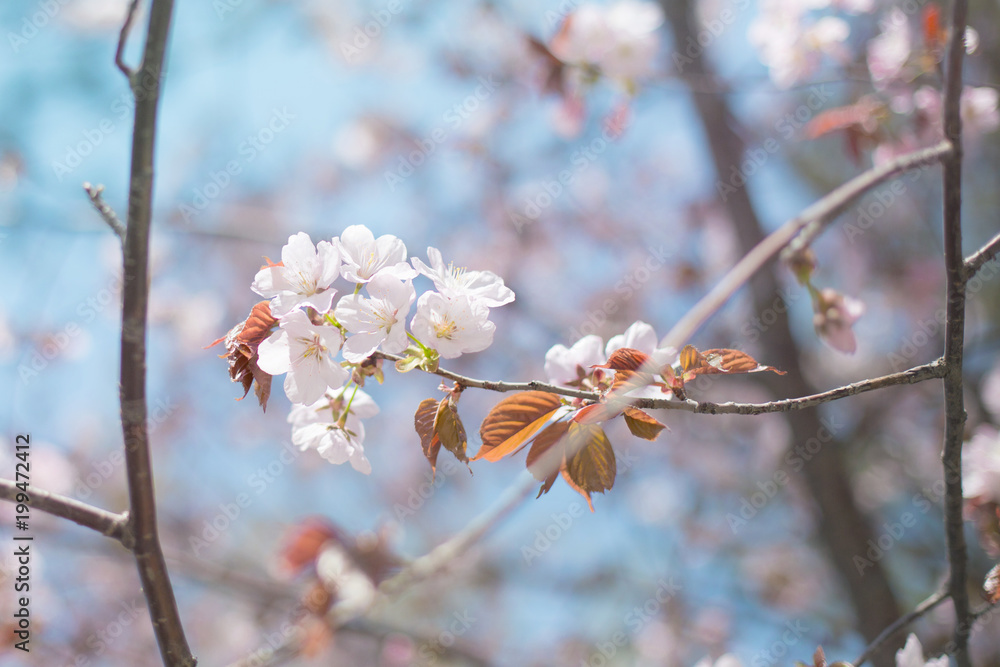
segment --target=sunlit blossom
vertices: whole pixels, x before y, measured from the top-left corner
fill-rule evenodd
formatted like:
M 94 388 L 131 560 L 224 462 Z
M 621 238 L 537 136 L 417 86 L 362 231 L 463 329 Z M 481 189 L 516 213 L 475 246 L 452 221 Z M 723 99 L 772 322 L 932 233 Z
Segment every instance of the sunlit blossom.
M 343 335 L 335 326 L 315 326 L 304 311 L 297 310 L 280 319 L 280 328 L 258 346 L 258 366 L 267 373 L 274 375 L 287 373 L 283 387 L 289 399 L 297 403 L 312 403 L 320 398 L 328 388 L 342 387 L 350 377 L 349 372 L 335 359 L 343 342 Z
M 314 246 L 307 233 L 301 232 L 290 236 L 281 253 L 282 265 L 263 268 L 256 274 L 252 287 L 255 292 L 271 300 L 271 311 L 274 316 L 281 317 L 300 305 L 309 305 L 322 313 L 329 309 L 336 291 L 330 287 L 340 274 L 341 259 L 337 248 L 329 242 L 321 241 Z

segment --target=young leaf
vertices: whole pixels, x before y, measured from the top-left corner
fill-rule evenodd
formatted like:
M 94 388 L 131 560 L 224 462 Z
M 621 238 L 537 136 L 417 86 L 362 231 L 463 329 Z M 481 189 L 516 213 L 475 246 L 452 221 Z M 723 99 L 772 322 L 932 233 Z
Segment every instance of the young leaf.
M 627 407 L 624 411 L 624 419 L 631 433 L 638 437 L 652 441 L 656 439 L 660 432 L 667 427 L 647 413 L 639 409 L 632 407 Z
M 612 353 L 605 364 L 595 366 L 595 368 L 605 368 L 620 371 L 630 371 L 635 372 L 641 370 L 649 358 L 649 354 L 630 348 L 620 348 Z
M 590 496 L 592 492 L 603 492 L 612 488 L 616 477 L 616 462 L 613 448 L 601 426 L 571 423 L 568 432 L 568 442 L 567 447 L 570 452 L 579 448 L 571 458 L 567 458 L 565 474 L 572 482 L 571 486 L 575 487 L 587 500 L 592 512 L 593 508 Z
M 435 428 L 439 407 L 439 399 L 427 398 L 420 403 L 414 417 L 415 430 L 420 438 L 422 450 L 432 467 L 432 471 L 436 476 L 436 460 L 442 443 L 435 433 Z
M 270 392 L 272 376 L 259 368 L 257 364 L 257 348 L 271 333 L 278 321 L 271 315 L 268 301 L 262 301 L 255 305 L 247 319 L 234 327 L 222 338 L 218 339 L 206 347 L 211 347 L 223 341 L 226 348 L 226 354 L 219 356 L 228 360 L 231 381 L 240 383 L 244 390 L 244 395 L 236 400 L 243 400 L 256 380 L 255 394 L 261 406 L 265 411 Z
M 531 436 L 546 424 L 552 413 L 563 404 L 557 395 L 536 391 L 527 391 L 518 393 L 503 399 L 490 411 L 480 428 L 480 433 L 483 444 L 473 461 L 483 458 L 490 461 L 496 461 L 516 451 L 525 444 Z
M 457 411 L 456 407 L 449 396 L 441 400 L 436 412 L 434 424 L 434 437 L 461 462 L 465 463 L 469 460 L 466 454 L 467 444 L 466 432 Z
M 762 365 L 749 355 L 738 350 L 728 349 L 711 349 L 701 352 L 692 346 L 688 344 L 682 351 L 680 356 L 681 364 L 686 380 L 702 374 L 739 374 L 766 371 L 771 371 L 780 375 L 786 373 L 770 366 Z
M 526 461 L 527 468 L 537 480 L 546 482 L 549 488 L 552 484 L 560 469 L 565 463 L 565 444 L 563 440 L 569 428 L 570 422 L 557 422 L 544 429 L 537 435 L 527 456 Z M 555 453 L 550 458 L 544 455 L 555 446 L 560 446 L 558 460 Z M 552 470 L 542 470 L 538 461 L 544 457 L 549 465 L 545 467 Z

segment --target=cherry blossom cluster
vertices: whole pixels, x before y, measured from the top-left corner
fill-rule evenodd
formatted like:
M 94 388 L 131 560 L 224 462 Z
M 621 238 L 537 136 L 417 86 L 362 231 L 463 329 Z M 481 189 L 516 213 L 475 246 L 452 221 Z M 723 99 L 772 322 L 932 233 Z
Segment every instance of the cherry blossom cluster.
M 887 111 L 913 120 L 891 140 L 879 142 L 873 157 L 876 164 L 881 164 L 901 154 L 936 143 L 943 138 L 943 98 L 938 85 L 919 85 L 921 75 L 936 76 L 936 64 L 942 56 L 945 33 L 936 27 L 936 21 L 925 16 L 922 36 L 915 36 L 908 17 L 899 7 L 891 10 L 880 23 L 880 34 L 868 43 L 867 64 L 874 87 L 887 99 Z M 967 140 L 996 129 L 1000 124 L 997 92 L 994 88 L 965 86 L 960 101 L 964 135 Z M 972 28 L 966 28 L 966 49 L 969 54 L 975 52 L 979 37 Z
M 253 291 L 270 300 L 271 315 L 277 319 L 277 329 L 257 347 L 259 369 L 271 375 L 285 374 L 284 391 L 294 405 L 289 416 L 293 443 L 303 449 L 315 448 L 325 459 L 338 465 L 349 461 L 356 470 L 368 474 L 372 470 L 363 450 L 364 428 L 361 419 L 375 415 L 379 408 L 360 387 L 366 376 L 382 374 L 370 358 L 377 351 L 405 356 L 396 366 L 405 371 L 419 366 L 433 371 L 439 358 L 450 359 L 487 348 L 493 341 L 495 326 L 489 319 L 491 309 L 514 301 L 514 294 L 497 275 L 487 271 L 468 271 L 445 264 L 438 249 L 428 248 L 429 265 L 417 258 L 407 261 L 407 250 L 401 239 L 388 234 L 376 238 L 366 226 L 356 225 L 345 228 L 339 237 L 314 244 L 306 233 L 293 234 L 281 251 L 281 262 L 260 269 L 252 285 Z M 413 280 L 422 275 L 432 280 L 435 288 L 417 296 Z M 349 286 L 344 294 L 335 285 L 340 280 Z
M 608 81 L 631 97 L 636 93 L 639 81 L 652 75 L 661 44 L 659 30 L 665 18 L 659 4 L 642 0 L 619 0 L 608 5 L 588 4 L 581 5 L 565 16 L 559 28 L 547 44 L 551 68 L 547 76 L 547 87 L 559 93 L 561 98 L 554 120 L 557 130 L 566 136 L 574 136 L 581 133 L 586 112 L 584 100 L 589 89 L 600 80 Z M 617 127 L 622 124 L 628 107 L 627 102 L 621 102 L 618 107 L 605 121 L 609 126 Z
M 845 44 L 850 34 L 850 25 L 843 17 L 831 15 L 817 15 L 816 10 L 833 9 L 851 14 L 868 13 L 874 9 L 874 0 L 764 0 L 760 5 L 760 11 L 749 27 L 749 40 L 756 49 L 763 64 L 768 67 L 771 79 L 778 87 L 786 88 L 801 82 L 816 71 L 826 57 L 841 63 L 849 62 L 850 54 Z

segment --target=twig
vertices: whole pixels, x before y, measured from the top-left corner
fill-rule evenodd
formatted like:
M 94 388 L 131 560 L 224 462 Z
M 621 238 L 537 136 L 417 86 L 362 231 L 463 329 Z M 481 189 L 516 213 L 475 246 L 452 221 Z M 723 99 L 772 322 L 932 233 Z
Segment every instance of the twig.
M 659 346 L 678 349 L 689 341 L 694 332 L 717 311 L 761 268 L 786 247 L 790 251 L 807 246 L 826 224 L 872 187 L 910 170 L 936 162 L 952 153 L 952 145 L 946 141 L 936 146 L 906 154 L 882 166 L 869 170 L 838 187 L 766 237 L 734 266 L 715 287 L 678 321 L 661 342 Z
M 677 410 L 701 414 L 720 414 L 755 415 L 804 409 L 835 400 L 895 385 L 918 383 L 930 379 L 943 377 L 945 370 L 943 359 L 938 360 L 903 371 L 846 385 L 817 394 L 762 403 L 724 403 L 700 402 L 690 399 L 682 401 L 674 399 L 628 398 L 627 403 L 639 408 Z M 602 398 L 599 393 L 567 388 L 540 382 L 509 382 L 480 380 L 463 376 L 443 368 L 432 371 L 423 371 L 454 381 L 463 386 L 501 392 L 533 390 L 596 401 Z M 375 356 L 394 361 L 403 358 L 396 355 L 378 352 Z
M 967 640 L 971 631 L 969 598 L 967 587 L 967 550 L 964 533 L 962 474 L 962 451 L 966 418 L 963 391 L 963 371 L 966 271 L 962 251 L 961 207 L 962 203 L 961 175 L 963 158 L 961 127 L 962 62 L 965 49 L 964 41 L 967 12 L 967 0 L 954 0 L 945 80 L 944 103 L 944 134 L 953 149 L 943 162 L 943 189 L 944 195 L 943 228 L 947 288 L 944 359 L 946 366 L 944 381 L 945 426 L 942 458 L 945 472 L 945 526 L 949 568 L 948 592 L 954 603 L 956 618 L 953 654 L 959 667 L 971 667 Z
M 121 222 L 114 210 L 104 200 L 102 196 L 104 188 L 102 184 L 95 187 L 90 182 L 84 182 L 83 187 L 91 201 L 93 205 L 104 220 L 118 237 L 123 245 L 125 241 L 126 228 L 125 224 Z
M 117 514 L 79 501 L 75 499 L 52 493 L 36 487 L 28 486 L 26 494 L 29 499 L 26 504 L 43 512 L 67 519 L 87 528 L 94 530 L 121 543 L 128 549 L 132 548 L 132 538 L 129 530 L 127 513 Z M 12 480 L 0 479 L 0 499 L 18 502 L 17 498 L 22 492 Z
M 124 23 L 121 29 L 115 55 L 115 64 L 129 80 L 130 85 L 135 75 L 135 71 L 123 61 L 124 50 L 136 13 L 139 0 L 131 0 Z
M 979 250 L 967 258 L 964 263 L 966 272 L 966 277 L 969 278 L 979 271 L 983 266 L 994 258 L 1000 250 L 1000 234 L 998 234 Z
M 829 391 L 799 398 L 779 400 L 766 403 L 754 404 L 727 403 L 719 404 L 705 402 L 701 403 L 690 400 L 683 402 L 672 402 L 668 408 L 685 410 L 701 414 L 728 414 L 751 415 L 806 409 L 827 402 L 895 385 L 918 383 L 929 379 L 943 377 L 945 370 L 944 362 L 940 359 L 933 362 L 904 371 L 843 386 Z M 643 401 L 648 399 L 641 399 L 635 402 L 637 407 L 646 408 L 655 408 L 664 407 L 657 404 L 644 405 Z M 662 399 L 655 399 L 654 403 L 658 403 Z
M 938 591 L 921 602 L 910 612 L 901 617 L 895 622 L 883 630 L 868 646 L 865 650 L 852 664 L 856 667 L 861 667 L 868 659 L 872 657 L 886 640 L 900 630 L 927 613 L 949 598 L 949 593 L 945 591 Z
M 596 400 L 600 398 L 599 393 L 565 387 L 536 381 L 520 382 L 490 381 L 466 377 L 439 367 L 436 371 L 424 371 L 456 382 L 468 388 L 478 388 L 498 392 L 523 391 L 542 391 L 569 397 Z M 372 356 L 395 362 L 405 359 L 398 355 L 377 351 Z
M 158 536 L 154 486 L 147 423 L 146 380 L 146 339 L 149 281 L 148 263 L 153 181 L 154 150 L 160 83 L 174 0 L 153 0 L 141 67 L 128 78 L 136 101 L 131 164 L 127 231 L 124 244 L 120 390 L 121 412 L 130 507 L 130 522 L 135 538 L 134 552 L 151 619 L 164 664 L 170 667 L 192 667 L 196 664 L 184 633 Z M 124 26 L 116 60 L 127 74 L 131 71 L 120 62 L 120 52 L 131 23 L 137 2 L 133 2 Z

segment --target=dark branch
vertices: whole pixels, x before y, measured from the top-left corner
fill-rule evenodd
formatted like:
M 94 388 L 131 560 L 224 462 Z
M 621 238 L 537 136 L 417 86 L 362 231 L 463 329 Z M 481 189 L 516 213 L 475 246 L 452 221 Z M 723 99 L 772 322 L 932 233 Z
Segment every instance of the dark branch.
M 102 218 L 119 238 L 122 244 L 124 244 L 126 229 L 125 224 L 121 222 L 114 210 L 103 199 L 102 194 L 104 189 L 102 185 L 94 186 L 88 182 L 84 182 L 83 187 L 96 210 L 98 211 Z
M 944 400 L 945 424 L 942 455 L 945 481 L 944 517 L 949 567 L 948 592 L 954 603 L 956 618 L 953 654 L 959 667 L 971 667 L 967 641 L 971 630 L 970 605 L 967 586 L 967 548 L 964 533 L 962 476 L 962 451 L 966 418 L 963 390 L 966 270 L 963 256 L 961 220 L 962 190 L 961 183 L 963 154 L 961 129 L 962 62 L 964 58 L 967 0 L 955 0 L 948 51 L 944 95 L 944 136 L 953 149 L 943 162 L 943 227 L 947 299 L 946 303 Z
M 970 277 L 980 270 L 983 266 L 994 258 L 1000 250 L 1000 234 L 997 234 L 983 247 L 965 260 L 966 278 Z
M 895 373 L 854 383 L 816 394 L 764 403 L 718 403 L 689 400 L 638 398 L 624 401 L 639 408 L 678 410 L 701 414 L 720 414 L 755 415 L 804 409 L 835 400 L 895 385 L 918 383 L 929 379 L 943 377 L 945 372 L 943 360 L 939 359 L 933 362 Z M 599 401 L 602 397 L 599 393 L 567 388 L 535 381 L 523 382 L 508 382 L 477 380 L 441 368 L 430 373 L 456 382 L 464 387 L 479 388 L 498 392 L 525 391 L 533 390 L 595 401 Z M 397 355 L 377 352 L 374 356 L 393 361 L 403 359 Z
M 132 549 L 132 539 L 128 527 L 128 513 L 118 514 L 86 504 L 75 499 L 56 494 L 28 485 L 26 494 L 29 498 L 26 504 L 43 512 L 67 519 L 87 528 L 94 530 L 121 543 L 128 549 Z M 18 496 L 23 493 L 12 480 L 0 479 L 0 499 L 19 503 Z
M 186 640 L 158 536 L 154 486 L 147 423 L 146 378 L 146 335 L 149 288 L 149 268 L 148 263 L 153 187 L 154 150 L 161 77 L 173 6 L 173 0 L 153 0 L 141 66 L 129 79 L 136 105 L 132 147 L 127 231 L 125 236 L 124 255 L 120 383 L 121 412 L 130 506 L 130 522 L 135 539 L 134 552 L 151 619 L 164 664 L 170 667 L 193 667 L 196 663 Z M 120 62 L 121 50 L 135 12 L 135 1 L 123 27 L 117 62 L 128 75 L 131 71 Z
M 945 591 L 939 591 L 929 597 L 919 604 L 911 611 L 886 628 L 876 639 L 872 641 L 862 654 L 852 664 L 856 667 L 861 667 L 879 648 L 884 642 L 896 633 L 930 611 L 949 598 L 949 594 Z
M 785 248 L 787 253 L 805 247 L 818 235 L 827 224 L 872 187 L 913 169 L 936 162 L 952 152 L 951 145 L 944 142 L 939 145 L 902 156 L 886 164 L 863 173 L 832 191 L 766 237 L 737 263 L 709 293 L 681 318 L 661 342 L 661 346 L 680 349 L 700 326 L 714 314 L 762 267 Z
M 125 75 L 129 79 L 130 85 L 135 74 L 134 70 L 124 62 L 123 58 L 124 50 L 134 20 L 138 5 L 139 0 L 131 0 L 128 8 L 126 17 L 120 32 L 115 55 L 115 64 Z

